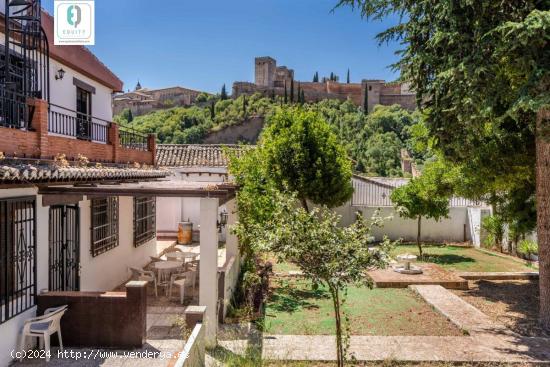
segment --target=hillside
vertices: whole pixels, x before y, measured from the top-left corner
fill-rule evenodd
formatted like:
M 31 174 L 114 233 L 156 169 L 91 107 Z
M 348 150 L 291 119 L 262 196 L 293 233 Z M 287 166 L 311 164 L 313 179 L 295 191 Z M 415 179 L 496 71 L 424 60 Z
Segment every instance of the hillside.
M 414 130 L 421 130 L 423 126 L 418 113 L 408 111 L 398 106 L 377 106 L 374 111 L 366 115 L 350 101 L 326 100 L 316 103 L 304 104 L 304 108 L 317 111 L 329 122 L 354 162 L 354 169 L 367 175 L 388 176 L 401 176 L 401 149 L 408 149 L 416 163 L 421 164 L 424 158 L 417 148 L 417 144 L 413 136 Z M 168 144 L 227 143 L 254 143 L 265 119 L 269 120 L 270 113 L 281 104 L 282 100 L 272 100 L 258 94 L 248 97 L 242 96 L 236 99 L 218 100 L 212 99 L 202 106 L 180 107 L 155 112 L 134 118 L 130 123 L 124 114 L 116 117 L 115 121 L 131 125 L 139 130 L 157 134 L 159 143 Z

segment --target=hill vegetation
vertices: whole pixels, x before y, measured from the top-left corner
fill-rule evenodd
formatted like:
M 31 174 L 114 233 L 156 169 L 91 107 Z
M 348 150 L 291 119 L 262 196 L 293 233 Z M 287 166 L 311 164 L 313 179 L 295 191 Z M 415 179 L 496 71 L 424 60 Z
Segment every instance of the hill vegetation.
M 421 134 L 423 127 L 419 113 L 407 111 L 399 106 L 377 106 L 370 114 L 365 114 L 362 108 L 356 106 L 350 101 L 325 100 L 315 103 L 305 103 L 302 107 L 306 110 L 318 112 L 330 125 L 348 154 L 354 160 L 354 170 L 370 176 L 401 176 L 401 149 L 407 149 L 417 164 L 422 164 L 425 159 L 421 152 L 426 151 L 414 137 Z M 282 99 L 272 99 L 256 94 L 251 96 L 241 96 L 235 99 L 221 99 L 214 97 L 201 99 L 196 105 L 189 107 L 178 107 L 157 111 L 133 118 L 126 112 L 115 117 L 116 122 L 128 124 L 141 131 L 157 134 L 159 143 L 170 144 L 201 144 L 209 133 L 221 130 L 229 126 L 244 123 L 249 117 L 256 116 L 265 117 L 268 123 L 274 111 L 284 103 Z

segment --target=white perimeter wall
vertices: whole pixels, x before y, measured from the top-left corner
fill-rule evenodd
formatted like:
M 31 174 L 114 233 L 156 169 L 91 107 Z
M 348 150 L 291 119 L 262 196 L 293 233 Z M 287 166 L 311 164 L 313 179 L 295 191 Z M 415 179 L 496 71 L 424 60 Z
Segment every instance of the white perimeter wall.
M 119 245 L 112 249 L 95 257 L 91 256 L 90 248 L 91 242 L 91 219 L 90 200 L 80 201 L 81 253 L 81 276 L 80 283 L 82 291 L 108 291 L 125 282 L 129 278 L 128 267 L 142 267 L 151 261 L 149 256 L 156 256 L 156 238 L 136 248 L 133 243 L 133 197 L 119 197 Z
M 467 208 L 465 207 L 450 208 L 449 217 L 438 222 L 431 220 L 422 219 L 421 238 L 424 241 L 464 242 L 464 233 L 466 227 L 466 241 L 470 241 L 468 225 Z M 385 220 L 382 228 L 374 228 L 373 233 L 376 240 L 382 240 L 385 234 L 392 240 L 402 239 L 406 241 L 415 241 L 417 234 L 417 221 L 401 218 L 393 207 L 381 207 L 379 215 L 384 218 L 387 217 L 392 217 L 392 219 Z M 351 206 L 349 203 L 344 206 L 337 208 L 336 212 L 342 216 L 342 225 L 346 226 L 352 224 L 355 220 L 355 213 L 360 210 L 366 218 L 370 218 L 378 208 L 368 207 Z

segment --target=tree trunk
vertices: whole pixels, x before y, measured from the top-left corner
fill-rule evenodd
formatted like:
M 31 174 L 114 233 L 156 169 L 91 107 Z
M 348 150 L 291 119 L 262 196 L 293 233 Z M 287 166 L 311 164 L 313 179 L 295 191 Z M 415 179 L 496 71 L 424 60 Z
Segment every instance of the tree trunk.
M 539 249 L 539 276 L 540 298 L 539 320 L 543 328 L 550 331 L 550 137 L 545 137 L 541 136 L 541 132 L 548 128 L 550 124 L 550 110 L 542 110 L 538 112 L 537 123 L 536 146 L 536 192 L 537 214 L 537 233 Z
M 303 207 L 308 213 L 309 211 L 308 205 L 307 203 L 307 199 L 305 198 L 301 198 L 300 200 Z
M 337 359 L 337 367 L 344 367 L 345 358 L 344 357 L 343 339 L 342 334 L 342 327 L 340 307 L 339 293 L 338 289 L 336 289 L 331 286 L 329 287 L 333 301 L 334 312 L 335 316 L 336 335 Z
M 419 250 L 419 254 L 421 259 L 423 258 L 423 254 L 422 247 L 420 240 L 421 236 L 421 216 L 418 216 L 418 221 L 417 240 L 417 245 Z

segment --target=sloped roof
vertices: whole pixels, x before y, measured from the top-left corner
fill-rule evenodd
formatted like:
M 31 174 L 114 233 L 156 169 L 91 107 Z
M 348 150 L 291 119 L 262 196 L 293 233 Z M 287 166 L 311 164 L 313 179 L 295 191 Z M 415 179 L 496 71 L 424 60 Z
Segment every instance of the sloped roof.
M 103 63 L 87 48 L 83 46 L 71 45 L 58 46 L 54 45 L 54 21 L 53 16 L 43 10 L 42 13 L 42 26 L 48 38 L 49 49 L 51 57 L 109 88 L 117 92 L 123 91 L 123 82 Z
M 123 167 L 57 167 L 52 165 L 44 164 L 30 165 L 32 164 L 2 164 L 0 161 L 0 184 L 15 184 L 30 183 L 53 182 L 81 182 L 103 180 L 147 179 L 164 178 L 170 174 L 169 171 L 156 169 L 129 168 Z
M 409 182 L 409 178 L 370 177 L 357 175 L 353 175 L 353 181 L 354 193 L 352 199 L 352 205 L 356 206 L 379 207 L 388 207 L 394 205 L 391 199 L 391 194 L 394 189 L 405 185 Z M 452 197 L 449 203 L 450 207 L 483 207 L 487 205 L 482 202 L 478 202 L 460 197 Z
M 172 167 L 228 167 L 229 159 L 225 151 L 226 149 L 240 154 L 250 147 L 240 145 L 210 144 L 158 144 L 156 151 L 156 161 L 159 166 Z

